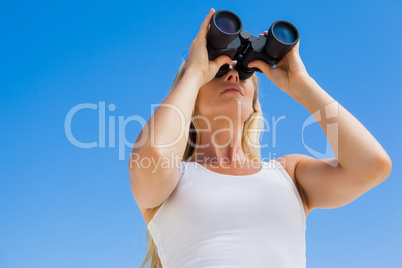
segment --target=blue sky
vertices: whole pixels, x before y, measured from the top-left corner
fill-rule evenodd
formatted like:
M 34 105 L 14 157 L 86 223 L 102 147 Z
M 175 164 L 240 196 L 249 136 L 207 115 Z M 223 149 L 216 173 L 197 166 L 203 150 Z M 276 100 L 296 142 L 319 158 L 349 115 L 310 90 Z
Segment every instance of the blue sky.
M 402 5 L 400 1 L 178 1 L 35 1 L 4 1 L 0 3 L 0 135 L 1 145 L 0 164 L 0 267 L 139 267 L 145 256 L 145 240 L 146 226 L 130 190 L 127 163 L 131 148 L 118 141 L 134 142 L 141 128 L 139 121 L 124 124 L 124 120 L 134 115 L 147 121 L 151 115 L 151 104 L 159 104 L 166 97 L 182 58 L 187 57 L 189 48 L 210 8 L 232 10 L 243 20 L 243 28 L 255 36 L 267 29 L 275 20 L 283 19 L 292 22 L 300 32 L 300 55 L 309 73 L 318 84 L 362 123 L 387 151 L 394 163 L 390 177 L 383 183 L 342 208 L 313 210 L 306 220 L 307 267 L 402 267 L 400 256 L 402 248 L 401 180 L 400 103 L 402 86 L 401 19 Z M 270 82 L 262 73 L 260 102 L 267 118 L 286 116 L 279 125 L 275 147 L 270 131 L 262 136 L 271 146 L 262 150 L 262 157 L 277 157 L 291 153 L 311 154 L 302 142 L 302 125 L 310 115 L 305 108 Z M 319 152 L 325 152 L 326 138 L 318 124 L 313 124 L 303 133 L 306 144 Z M 78 148 L 67 137 L 64 126 L 68 113 L 75 107 L 88 107 L 74 114 L 71 127 L 74 137 L 81 142 L 97 142 L 93 148 Z M 99 113 L 104 104 L 105 132 L 99 140 Z

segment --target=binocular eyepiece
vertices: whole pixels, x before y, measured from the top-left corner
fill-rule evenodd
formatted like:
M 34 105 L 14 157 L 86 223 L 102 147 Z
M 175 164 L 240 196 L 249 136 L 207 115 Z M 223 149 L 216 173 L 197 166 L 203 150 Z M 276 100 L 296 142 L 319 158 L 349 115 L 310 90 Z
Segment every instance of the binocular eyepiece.
M 274 66 L 281 58 L 295 46 L 299 40 L 299 33 L 296 27 L 289 22 L 283 20 L 275 21 L 268 30 L 268 36 L 263 35 L 259 37 L 254 36 L 243 30 L 243 25 L 241 19 L 233 12 L 226 10 L 217 10 L 214 14 L 211 20 L 209 30 L 207 34 L 207 47 L 209 60 L 213 61 L 218 57 L 222 55 L 226 55 L 237 62 L 234 69 L 238 71 L 240 80 L 247 79 L 253 75 L 254 71 L 261 72 L 258 68 L 251 68 L 247 67 L 249 63 L 255 60 L 262 60 L 270 66 Z M 220 69 L 215 77 L 221 77 L 229 71 L 229 65 L 225 64 Z

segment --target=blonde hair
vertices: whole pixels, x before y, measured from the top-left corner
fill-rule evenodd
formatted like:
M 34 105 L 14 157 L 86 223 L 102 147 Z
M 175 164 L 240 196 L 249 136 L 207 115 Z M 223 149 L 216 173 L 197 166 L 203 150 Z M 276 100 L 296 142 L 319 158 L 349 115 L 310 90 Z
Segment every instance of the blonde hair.
M 262 110 L 258 99 L 259 89 L 259 80 L 255 72 L 251 78 L 254 88 L 253 107 L 254 111 L 244 123 L 242 138 L 242 148 L 246 156 L 250 159 L 261 161 L 261 156 L 259 147 L 260 143 L 260 137 L 261 131 L 257 130 L 263 129 Z M 190 123 L 189 138 L 182 160 L 183 161 L 187 161 L 197 150 L 199 143 L 198 127 L 196 121 L 192 119 L 192 122 Z M 146 249 L 148 246 L 148 236 L 150 241 L 150 245 L 144 261 L 141 267 L 142 268 L 151 260 L 150 268 L 161 268 L 162 266 L 157 250 L 156 246 L 152 237 L 147 229 L 146 238 Z M 185 72 L 187 61 L 186 59 L 181 65 L 177 73 L 171 88 L 169 94 L 173 91 L 182 78 Z M 195 105 L 192 112 L 192 118 L 194 117 L 195 111 Z M 255 146 L 250 146 L 250 142 Z M 254 131 L 250 132 L 251 129 L 255 129 Z M 161 204 L 157 209 L 162 205 Z M 194 145 L 196 145 L 194 149 Z

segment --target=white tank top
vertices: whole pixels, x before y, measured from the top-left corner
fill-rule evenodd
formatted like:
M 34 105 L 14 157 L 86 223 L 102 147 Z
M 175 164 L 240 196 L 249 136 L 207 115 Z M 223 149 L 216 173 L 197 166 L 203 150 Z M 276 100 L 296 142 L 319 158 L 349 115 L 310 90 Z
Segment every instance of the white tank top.
M 204 268 L 208 267 L 221 268 L 247 267 L 260 268 L 306 268 L 306 255 L 305 240 L 306 220 L 302 202 L 294 183 L 283 167 L 275 159 L 264 163 L 263 168 L 257 173 L 250 175 L 229 175 L 216 173 L 195 162 L 181 162 L 180 169 L 179 181 L 175 189 L 162 205 L 147 226 L 155 242 L 163 268 Z

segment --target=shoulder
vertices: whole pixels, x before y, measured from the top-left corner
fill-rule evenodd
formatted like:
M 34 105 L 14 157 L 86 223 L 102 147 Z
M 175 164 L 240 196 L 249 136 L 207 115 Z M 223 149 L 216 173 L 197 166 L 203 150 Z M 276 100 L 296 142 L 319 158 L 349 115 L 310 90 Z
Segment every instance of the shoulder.
M 299 160 L 303 158 L 303 155 L 299 154 L 288 154 L 280 157 L 277 157 L 275 160 L 280 163 L 285 170 L 291 178 L 297 189 L 303 203 L 303 205 L 306 217 L 310 211 L 307 205 L 305 195 L 302 188 L 297 182 L 295 172 L 296 167 Z
M 295 168 L 297 164 L 297 163 L 300 158 L 298 154 L 288 154 L 276 158 L 275 160 L 280 163 L 289 174 L 289 176 L 290 174 L 293 180 L 294 176 L 291 175 L 294 175 Z M 290 172 L 292 173 L 289 173 Z

